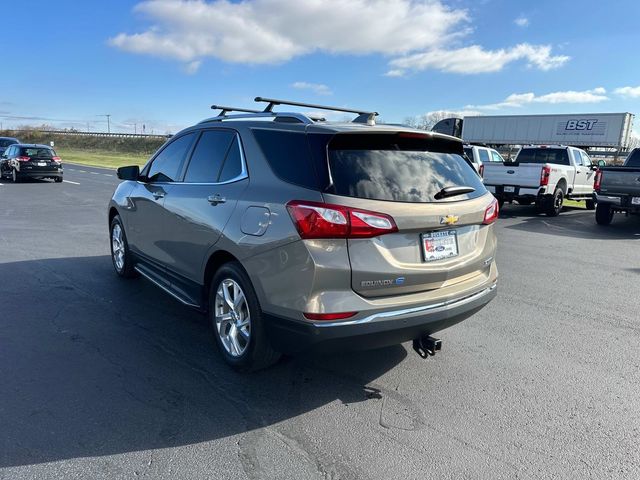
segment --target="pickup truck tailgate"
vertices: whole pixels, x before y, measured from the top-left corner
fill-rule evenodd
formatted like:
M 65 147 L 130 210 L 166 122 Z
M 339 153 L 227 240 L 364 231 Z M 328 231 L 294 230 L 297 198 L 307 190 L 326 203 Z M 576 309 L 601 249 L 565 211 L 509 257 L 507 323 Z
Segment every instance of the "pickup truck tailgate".
M 626 194 L 640 197 L 640 168 L 634 167 L 605 167 L 601 168 L 602 174 L 600 186 L 600 193 L 605 194 Z
M 484 165 L 484 183 L 491 186 L 500 185 L 509 185 L 534 188 L 540 186 L 540 181 L 542 165 L 533 163 L 511 164 L 504 164 L 491 162 Z

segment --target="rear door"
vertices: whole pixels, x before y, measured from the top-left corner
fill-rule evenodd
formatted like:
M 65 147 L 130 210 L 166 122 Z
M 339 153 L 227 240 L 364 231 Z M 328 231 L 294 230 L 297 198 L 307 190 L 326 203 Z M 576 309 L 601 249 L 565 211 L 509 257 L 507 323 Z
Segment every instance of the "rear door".
M 583 160 L 581 151 L 579 149 L 571 148 L 569 150 L 573 159 L 575 167 L 575 173 L 573 189 L 574 194 L 584 194 L 588 191 L 587 185 L 590 172 L 591 173 L 590 169 L 583 165 Z M 571 188 L 571 185 L 568 186 Z
M 426 137 L 418 138 L 406 138 L 401 134 L 339 134 L 330 142 L 328 152 L 330 173 L 333 183 L 324 199 L 328 202 L 391 215 L 399 231 L 372 238 L 352 238 L 347 241 L 352 271 L 352 289 L 365 297 L 385 296 L 425 291 L 461 282 L 482 274 L 487 268 L 486 264 L 495 248 L 493 236 L 488 235 L 490 226 L 482 225 L 486 208 L 494 198 L 488 193 L 479 177 L 462 157 L 462 146 L 451 141 Z M 473 192 L 446 198 L 439 198 L 444 187 L 471 187 Z
M 166 255 L 168 268 L 182 276 L 195 282 L 200 281 L 201 268 L 207 254 L 220 237 L 237 204 L 239 198 L 249 182 L 239 137 L 235 131 L 226 129 L 207 129 L 201 133 L 187 166 L 183 181 L 173 185 L 171 191 L 165 198 L 164 208 L 168 217 L 168 223 L 165 235 L 166 243 L 164 254 Z

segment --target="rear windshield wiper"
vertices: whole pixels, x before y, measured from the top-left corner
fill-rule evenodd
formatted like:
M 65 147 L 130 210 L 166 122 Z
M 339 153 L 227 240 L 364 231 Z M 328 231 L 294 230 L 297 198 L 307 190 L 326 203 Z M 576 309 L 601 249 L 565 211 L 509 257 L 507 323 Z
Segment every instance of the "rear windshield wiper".
M 439 200 L 445 198 L 461 195 L 474 192 L 475 190 L 474 188 L 467 186 L 452 186 L 444 188 L 434 195 L 435 200 Z

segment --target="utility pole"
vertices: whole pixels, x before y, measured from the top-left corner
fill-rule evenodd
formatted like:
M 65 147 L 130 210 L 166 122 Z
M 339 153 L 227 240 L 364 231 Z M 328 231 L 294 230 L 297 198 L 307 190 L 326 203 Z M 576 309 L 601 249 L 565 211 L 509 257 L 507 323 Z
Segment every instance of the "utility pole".
M 110 133 L 110 120 L 111 114 L 101 114 L 96 116 L 106 117 L 108 126 L 108 133 Z

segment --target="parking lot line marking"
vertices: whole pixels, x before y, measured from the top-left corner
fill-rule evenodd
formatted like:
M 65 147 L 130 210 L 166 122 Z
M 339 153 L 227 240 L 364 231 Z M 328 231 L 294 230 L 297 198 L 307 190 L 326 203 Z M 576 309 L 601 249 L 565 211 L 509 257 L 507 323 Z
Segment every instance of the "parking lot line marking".
M 87 171 L 83 170 L 76 170 L 79 172 L 83 173 L 87 173 Z
M 99 175 L 99 173 L 97 172 L 89 172 L 90 174 Z
M 68 183 L 76 185 L 80 185 L 80 183 L 78 182 L 71 181 L 67 180 L 63 180 L 64 183 Z
M 113 175 L 111 174 L 102 174 L 109 177 L 113 177 Z

